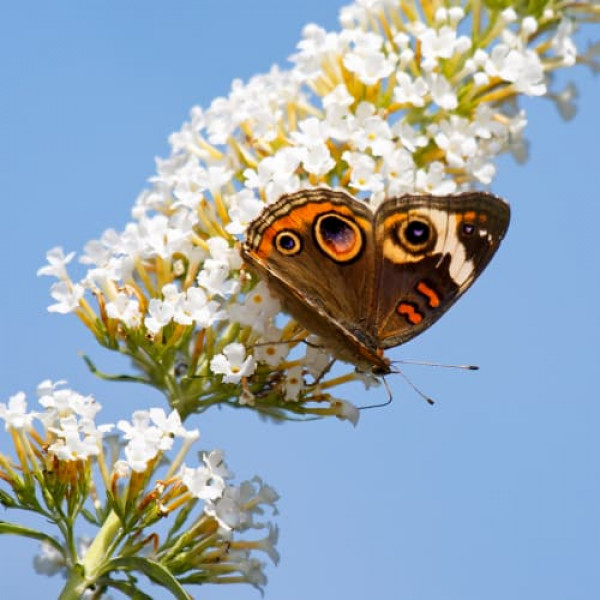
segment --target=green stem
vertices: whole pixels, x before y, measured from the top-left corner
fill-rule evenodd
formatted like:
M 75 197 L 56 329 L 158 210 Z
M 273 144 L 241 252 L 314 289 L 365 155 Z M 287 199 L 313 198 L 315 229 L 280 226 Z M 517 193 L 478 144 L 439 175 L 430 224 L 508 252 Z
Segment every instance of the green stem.
M 71 571 L 68 579 L 59 597 L 59 600 L 78 600 L 82 595 L 86 588 L 94 584 L 104 562 L 108 559 L 107 552 L 121 526 L 121 522 L 117 514 L 111 511 L 98 533 L 96 537 L 88 549 L 80 564 L 77 564 Z

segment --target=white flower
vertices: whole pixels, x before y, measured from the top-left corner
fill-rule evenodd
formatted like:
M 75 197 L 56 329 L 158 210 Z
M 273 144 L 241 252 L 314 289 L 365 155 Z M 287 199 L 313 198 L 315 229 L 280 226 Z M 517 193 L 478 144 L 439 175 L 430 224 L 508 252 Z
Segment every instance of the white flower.
M 329 137 L 329 133 L 327 123 L 314 117 L 302 120 L 298 124 L 298 131 L 291 132 L 290 136 L 291 138 L 297 146 L 301 146 L 310 147 L 314 145 L 321 145 L 327 141 Z
M 323 96 L 322 103 L 327 112 L 341 112 L 345 114 L 347 110 L 354 102 L 354 98 L 348 91 L 347 87 L 342 83 L 334 88 L 330 93 Z
M 174 434 L 184 437 L 190 436 L 192 440 L 197 436 L 197 431 L 187 432 L 181 427 L 179 417 L 172 414 L 167 418 L 161 408 L 148 410 L 140 410 L 133 413 L 131 423 L 124 420 L 118 422 L 117 426 L 124 434 L 124 438 L 129 441 L 125 447 L 125 456 L 128 464 L 135 472 L 145 472 L 148 462 L 156 458 L 159 452 L 168 450 L 172 447 Z
M 74 284 L 64 281 L 60 281 L 53 284 L 50 291 L 51 295 L 57 302 L 47 307 L 48 312 L 55 312 L 65 314 L 76 310 L 79 306 L 79 302 L 83 296 L 85 291 L 83 287 L 79 284 Z
M 278 541 L 279 533 L 278 527 L 270 523 L 268 525 L 268 535 L 262 539 L 256 541 L 258 548 L 267 554 L 274 564 L 278 564 L 280 557 L 275 547 Z
M 224 489 L 224 494 L 217 498 L 215 501 L 207 502 L 204 508 L 205 513 L 215 518 L 218 522 L 220 526 L 229 531 L 243 529 L 251 520 L 250 516 L 239 503 L 239 492 L 237 487 L 229 486 Z
M 238 250 L 230 245 L 223 237 L 213 237 L 207 240 L 207 243 L 212 260 L 226 264 L 231 270 L 235 270 L 239 269 L 242 263 Z
M 139 307 L 139 303 L 137 299 L 132 299 L 124 292 L 119 292 L 114 300 L 106 304 L 106 309 L 107 315 L 111 318 L 117 319 L 124 323 L 129 328 L 137 328 L 141 322 L 141 315 Z
M 349 420 L 355 427 L 357 424 L 360 416 L 360 412 L 358 408 L 352 404 L 344 400 L 340 399 L 332 398 L 331 402 L 331 406 L 334 410 L 337 417 L 343 420 Z
M 150 300 L 148 307 L 148 314 L 144 320 L 144 325 L 150 334 L 155 335 L 164 327 L 170 323 L 173 317 L 175 311 L 174 306 L 170 302 L 161 300 L 157 298 L 154 298 Z
M 325 143 L 321 143 L 298 149 L 299 151 L 304 168 L 309 173 L 319 176 L 325 175 L 335 167 L 335 163 L 327 146 Z
M 383 182 L 381 174 L 376 171 L 376 164 L 373 158 L 366 154 L 347 151 L 343 153 L 342 158 L 348 163 L 352 170 L 351 179 L 351 185 L 360 190 L 375 192 L 383 190 Z
M 233 475 L 226 465 L 224 458 L 224 452 L 218 448 L 209 452 L 203 453 L 203 461 L 208 469 L 209 469 L 214 476 L 225 480 L 233 477 Z
M 448 17 L 451 23 L 456 25 L 460 21 L 464 18 L 465 14 L 463 7 L 459 6 L 453 6 L 448 9 Z
M 204 328 L 212 326 L 216 321 L 224 319 L 226 315 L 225 311 L 220 310 L 220 304 L 213 300 L 209 301 L 207 296 L 203 289 L 198 287 L 191 287 L 187 289 L 185 296 L 182 296 L 175 306 L 174 321 L 183 325 L 189 325 L 194 321 L 199 328 Z
M 468 160 L 465 165 L 465 168 L 467 172 L 472 174 L 478 181 L 485 185 L 489 185 L 492 181 L 496 173 L 496 167 L 488 160 L 487 160 L 482 156 L 476 156 Z
M 159 449 L 157 444 L 140 436 L 130 440 L 125 447 L 124 452 L 128 466 L 135 472 L 142 473 L 147 469 L 148 463 L 156 457 Z
M 176 285 L 172 283 L 164 285 L 161 291 L 164 301 L 174 305 L 183 298 L 184 294 L 181 293 Z
M 149 413 L 150 419 L 161 432 L 163 436 L 170 437 L 180 437 L 192 440 L 198 439 L 199 435 L 198 429 L 186 430 L 181 421 L 181 418 L 177 410 L 172 410 L 168 417 L 162 408 L 150 408 Z
M 187 160 L 185 164 L 179 168 L 176 172 L 172 182 L 173 186 L 173 195 L 175 199 L 173 203 L 173 208 L 184 207 L 191 210 L 196 208 L 204 196 L 204 192 L 208 186 L 207 171 L 199 165 L 195 157 Z
M 351 139 L 359 150 L 363 151 L 370 147 L 373 155 L 380 156 L 389 151 L 393 145 L 391 141 L 392 133 L 388 123 L 379 116 L 372 116 L 363 120 L 360 127 L 356 129 L 351 137 Z
M 354 48 L 351 51 L 344 54 L 343 59 L 344 66 L 350 71 L 356 74 L 361 81 L 368 85 L 372 85 L 390 75 L 394 70 L 397 63 L 397 57 L 389 52 L 386 56 L 381 50 L 383 46 L 383 38 L 378 34 L 371 32 L 364 32 L 357 30 L 347 32 L 354 44 Z
M 165 215 L 154 215 L 154 216 L 141 219 L 137 227 L 139 239 L 143 242 L 143 251 L 146 256 L 158 256 L 165 259 L 169 259 L 173 254 L 179 251 L 182 245 L 190 236 L 189 232 L 173 226 Z
M 260 281 L 250 293 L 246 296 L 245 303 L 246 308 L 249 312 L 262 314 L 269 318 L 275 317 L 281 310 L 281 303 L 278 297 L 274 296 L 270 291 L 268 286 L 264 281 Z
M 207 170 L 207 187 L 214 195 L 229 183 L 234 174 L 232 170 L 224 166 L 210 166 Z
M 455 90 L 453 88 L 446 78 L 442 74 L 432 73 L 427 78 L 427 82 L 433 101 L 442 108 L 448 110 L 452 110 L 458 106 L 458 102 Z
M 264 335 L 266 339 L 272 338 L 277 341 L 271 342 L 259 342 L 256 346 L 254 352 L 255 359 L 260 362 L 264 362 L 270 366 L 275 367 L 281 363 L 285 358 L 289 352 L 291 347 L 290 344 L 284 341 L 279 341 L 281 333 L 280 331 L 273 327 L 268 329 Z
M 10 397 L 7 404 L 0 402 L 0 419 L 5 420 L 5 430 L 14 429 L 27 429 L 31 427 L 33 419 L 36 417 L 36 413 L 27 413 L 27 409 L 26 396 L 24 392 L 20 392 Z
M 277 510 L 275 503 L 281 498 L 274 488 L 267 484 L 259 477 L 255 475 L 251 482 L 244 482 L 253 497 L 252 502 L 255 506 L 261 504 L 270 506 L 274 514 L 277 514 Z M 258 486 L 258 491 L 255 490 L 255 485 Z
M 414 153 L 417 148 L 426 146 L 428 142 L 428 138 L 410 125 L 410 124 L 403 121 L 398 121 L 392 128 L 394 134 L 399 138 L 402 145 L 409 152 Z
M 48 264 L 38 269 L 37 274 L 39 276 L 44 275 L 53 276 L 61 280 L 69 279 L 66 269 L 66 265 L 71 261 L 75 254 L 74 252 L 65 255 L 62 247 L 54 247 L 46 253 L 46 257 Z
M 413 80 L 409 74 L 401 71 L 396 74 L 396 80 L 397 84 L 394 90 L 394 100 L 400 104 L 408 103 L 419 108 L 425 105 L 425 97 L 428 91 L 428 87 L 424 79 L 421 76 Z
M 574 31 L 574 24 L 569 20 L 565 18 L 562 18 L 556 32 L 552 38 L 551 44 L 553 49 L 558 56 L 562 58 L 564 66 L 570 67 L 576 63 L 577 55 L 577 48 L 572 40 L 571 36 Z
M 437 58 L 447 59 L 452 57 L 455 52 L 459 54 L 466 52 L 470 47 L 471 43 L 470 39 L 463 36 L 457 39 L 456 30 L 452 27 L 446 25 L 437 30 L 428 27 L 417 36 L 421 43 L 421 50 L 423 58 L 421 65 L 427 71 L 431 71 L 437 64 Z
M 411 153 L 403 148 L 396 148 L 383 156 L 383 167 L 382 172 L 387 182 L 387 196 L 395 196 L 414 191 L 415 181 L 415 165 Z
M 213 502 L 207 502 L 204 509 L 207 514 L 214 517 L 226 531 L 246 529 L 250 527 L 262 528 L 265 524 L 254 522 L 254 515 L 263 515 L 263 509 L 261 505 L 270 505 L 276 513 L 274 504 L 279 498 L 278 494 L 269 486 L 264 484 L 260 478 L 256 477 L 251 481 L 245 481 L 238 486 L 227 486 L 224 491 L 222 497 Z
M 299 365 L 288 369 L 284 385 L 285 393 L 285 397 L 287 401 L 297 401 L 300 393 L 304 388 L 303 371 L 303 365 Z
M 478 148 L 476 139 L 472 134 L 470 122 L 466 119 L 461 118 L 454 115 L 448 120 L 439 122 L 439 130 L 434 137 L 436 144 L 445 151 L 448 165 L 452 167 L 463 167 L 466 159 L 473 157 L 476 153 Z
M 244 233 L 247 227 L 248 223 L 258 216 L 264 207 L 264 203 L 249 189 L 244 189 L 229 197 L 229 215 L 232 221 L 227 224 L 225 228 L 228 233 L 235 235 Z
M 192 495 L 198 499 L 214 501 L 221 497 L 226 486 L 225 481 L 208 468 L 202 467 L 191 468 L 183 465 L 180 471 L 179 476 L 184 484 Z
M 512 48 L 504 42 L 494 47 L 486 64 L 485 69 L 490 76 L 497 76 L 507 81 L 514 83 L 515 89 L 523 94 L 535 96 L 544 94 L 546 90 L 542 63 L 537 53 L 532 50 L 521 50 Z
M 63 570 L 66 566 L 66 562 L 64 557 L 60 551 L 53 545 L 46 541 L 41 541 L 39 549 L 39 553 L 34 556 L 34 568 L 37 573 L 51 576 Z
M 207 290 L 210 294 L 225 298 L 238 292 L 240 288 L 239 280 L 230 278 L 231 273 L 228 265 L 223 262 L 209 259 L 204 262 L 204 267 L 199 273 L 197 277 L 197 284 Z
M 571 81 L 563 90 L 562 92 L 551 94 L 550 96 L 555 102 L 561 116 L 565 120 L 569 120 L 573 118 L 577 112 L 577 108 L 574 101 L 578 98 L 578 91 L 575 85 Z
M 242 377 L 250 376 L 254 371 L 255 367 L 254 357 L 250 355 L 246 357 L 246 349 L 241 343 L 231 343 L 224 348 L 221 354 L 216 355 L 211 359 L 210 366 L 211 371 L 216 374 L 223 374 L 223 383 L 239 383 Z
M 437 161 L 429 164 L 429 169 L 420 169 L 417 171 L 415 185 L 416 189 L 428 193 L 440 195 L 451 194 L 456 190 L 456 183 L 451 179 L 447 178 L 443 164 Z
M 59 427 L 48 427 L 49 431 L 53 432 L 58 438 L 54 443 L 49 446 L 48 451 L 60 460 L 70 461 L 79 460 L 85 460 L 89 457 L 98 455 L 100 451 L 101 432 L 93 430 L 90 426 L 88 432 L 85 431 L 86 427 L 82 427 L 75 414 L 59 419 Z
M 97 414 L 101 410 L 101 406 L 91 395 L 85 396 L 69 388 L 59 389 L 59 386 L 65 385 L 66 381 L 58 381 L 54 383 L 49 380 L 41 382 L 37 389 L 37 393 L 40 404 L 45 408 L 45 412 L 39 415 L 39 418 L 48 426 L 54 423 L 58 423 L 61 419 L 72 415 L 76 415 L 82 418 L 87 430 L 94 430 L 93 421 Z
M 279 198 L 282 194 L 295 191 L 300 187 L 300 181 L 295 172 L 301 162 L 300 149 L 293 147 L 283 147 L 272 156 L 268 156 L 261 160 L 256 169 L 246 169 L 243 174 L 245 179 L 244 185 L 251 189 L 261 188 L 265 189 L 267 201 L 272 202 Z

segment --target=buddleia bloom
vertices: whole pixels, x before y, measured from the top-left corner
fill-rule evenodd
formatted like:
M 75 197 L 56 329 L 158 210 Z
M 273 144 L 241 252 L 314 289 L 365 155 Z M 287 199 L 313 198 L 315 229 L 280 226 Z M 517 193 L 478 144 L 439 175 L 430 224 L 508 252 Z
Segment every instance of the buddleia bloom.
M 184 460 L 199 437 L 198 430 L 185 428 L 177 411 L 165 412 L 161 407 L 141 410 L 115 424 L 97 424 L 101 405 L 91 396 L 85 396 L 67 387 L 66 382 L 46 380 L 37 387 L 39 410 L 29 411 L 25 393 L 19 392 L 0 405 L 0 420 L 13 439 L 14 455 L 0 454 L 0 501 L 6 508 L 37 512 L 45 517 L 38 530 L 2 522 L 2 533 L 13 533 L 41 541 L 40 551 L 33 560 L 36 571 L 50 575 L 61 573 L 68 579 L 62 598 L 78 598 L 93 586 L 99 595 L 110 587 L 130 592 L 138 589 L 130 579 L 119 577 L 119 572 L 141 572 L 179 597 L 185 596 L 182 585 L 198 583 L 249 583 L 261 589 L 266 582 L 261 554 L 277 563 L 277 526 L 266 517 L 277 512 L 278 493 L 258 477 L 235 484 L 222 450 L 205 451 L 189 465 Z M 74 535 L 82 528 L 94 533 L 94 539 Z M 166 465 L 166 457 L 179 444 L 178 454 Z
M 140 380 L 167 391 L 170 403 L 183 418 L 218 403 L 248 408 L 280 418 L 331 415 L 355 421 L 358 413 L 331 394 L 341 383 L 363 380 L 363 373 L 330 371 L 331 359 L 324 347 L 316 355 L 313 344 L 304 343 L 308 334 L 293 321 L 282 318 L 279 300 L 243 266 L 238 249 L 247 227 L 265 206 L 287 193 L 311 186 L 341 187 L 376 206 L 384 197 L 412 193 L 445 194 L 491 184 L 496 174 L 496 157 L 510 152 L 519 160 L 526 159 L 526 115 L 518 100 L 523 96 L 546 96 L 556 101 L 563 115 L 572 115 L 574 94 L 549 90 L 551 72 L 581 63 L 597 69 L 596 44 L 583 53 L 574 36 L 581 23 L 599 18 L 599 7 L 591 2 L 564 4 L 548 0 L 512 4 L 489 2 L 406 2 L 402 0 L 358 0 L 340 10 L 340 30 L 330 32 L 314 24 L 306 25 L 288 69 L 274 68 L 245 82 L 235 80 L 228 96 L 216 99 L 205 109 L 193 107 L 189 121 L 170 137 L 171 155 L 157 161 L 157 171 L 133 205 L 131 222 L 121 231 L 110 230 L 88 244 L 78 260 L 88 269 L 78 281 L 67 273 L 74 255 L 54 248 L 40 274 L 54 276 L 52 312 L 75 312 L 102 345 L 130 356 Z

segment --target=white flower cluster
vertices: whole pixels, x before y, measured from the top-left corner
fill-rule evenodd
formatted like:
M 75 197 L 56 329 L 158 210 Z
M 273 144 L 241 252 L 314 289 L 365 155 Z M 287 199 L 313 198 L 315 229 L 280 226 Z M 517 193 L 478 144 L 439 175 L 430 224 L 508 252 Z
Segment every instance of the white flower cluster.
M 273 488 L 264 483 L 258 476 L 252 480 L 243 482 L 240 486 L 229 486 L 218 499 L 211 499 L 206 508 L 206 513 L 216 518 L 223 529 L 227 531 L 236 530 L 241 531 L 251 528 L 261 528 L 266 525 L 256 521 L 256 517 L 264 513 L 264 506 L 274 507 L 275 503 L 279 497 Z
M 39 402 L 45 410 L 40 412 L 28 412 L 25 394 L 21 391 L 11 397 L 7 403 L 0 403 L 0 417 L 5 423 L 5 429 L 27 434 L 33 431 L 34 420 L 42 421 L 48 437 L 42 441 L 48 455 L 62 461 L 84 461 L 102 454 L 102 437 L 115 428 L 113 424 L 96 425 L 95 418 L 102 406 L 91 396 L 84 396 L 65 386 L 66 382 L 45 380 L 36 388 Z M 202 454 L 202 465 L 193 468 L 182 464 L 177 475 L 192 496 L 206 502 L 204 512 L 216 519 L 225 532 L 269 526 L 255 521 L 255 516 L 263 514 L 263 507 L 269 505 L 274 513 L 278 494 L 258 477 L 237 486 L 228 482 L 233 476 L 225 463 L 223 450 L 214 450 Z M 127 477 L 133 472 L 144 474 L 163 453 L 172 449 L 175 439 L 183 438 L 186 451 L 200 436 L 198 429 L 187 430 L 182 424 L 179 414 L 174 410 L 168 415 L 159 407 L 134 412 L 131 421 L 120 420 L 116 426 L 125 441 L 123 452 L 125 458 L 114 462 L 111 470 L 120 478 Z
M 10 488 L 3 492 L 6 501 L 29 510 L 39 510 L 38 496 L 45 499 L 47 514 L 54 514 L 58 523 L 65 515 L 63 504 L 68 500 L 69 510 L 84 507 L 91 493 L 96 514 L 102 515 L 107 508 L 119 507 L 123 514 L 111 516 L 117 529 L 135 523 L 148 527 L 174 513 L 191 519 L 190 528 L 182 528 L 181 537 L 198 547 L 192 569 L 206 569 L 205 581 L 218 581 L 223 571 L 210 567 L 215 561 L 226 568 L 226 573 L 238 572 L 237 578 L 261 588 L 265 583 L 264 564 L 254 557 L 253 550 L 264 552 L 276 563 L 278 528 L 264 517 L 266 510 L 275 515 L 278 494 L 258 477 L 237 485 L 231 482 L 233 475 L 228 468 L 221 450 L 203 452 L 200 466 L 188 466 L 182 462 L 191 446 L 199 437 L 198 431 L 185 429 L 177 412 L 166 413 L 158 408 L 134 412 L 131 421 L 121 420 L 115 425 L 125 443 L 103 436 L 114 428 L 113 424 L 95 425 L 95 418 L 102 407 L 90 396 L 84 396 L 65 386 L 66 382 L 46 380 L 37 387 L 37 394 L 44 411 L 28 413 L 25 393 L 19 392 L 0 405 L 0 418 L 12 435 L 19 464 L 0 454 L 0 477 Z M 45 541 L 34 561 L 36 570 L 49 575 L 69 571 L 68 553 L 61 551 L 61 544 L 54 538 L 39 535 Z M 156 470 L 165 467 L 163 457 L 172 447 L 177 438 L 183 439 L 183 447 L 169 464 L 165 478 L 156 481 Z M 96 486 L 91 483 L 96 472 L 101 475 L 111 502 L 103 508 Z M 244 539 L 239 536 L 248 530 L 267 530 L 262 539 Z M 80 560 L 86 555 L 89 541 L 81 541 L 76 555 Z M 170 554 L 168 545 L 161 551 L 154 550 L 154 560 L 163 560 Z M 203 501 L 198 515 L 190 515 L 197 499 Z M 34 429 L 35 421 L 43 423 L 45 436 Z M 129 532 L 121 530 L 122 541 L 126 546 Z M 68 513 L 71 527 L 78 511 Z M 139 531 L 135 526 L 133 535 L 139 543 Z M 36 473 L 36 477 L 22 477 L 27 472 Z M 118 461 L 120 448 L 125 458 Z M 105 463 L 108 453 L 112 464 Z M 169 543 L 178 543 L 176 536 Z M 183 506 L 184 513 L 175 512 Z
M 187 430 L 183 427 L 179 414 L 174 410 L 167 416 L 162 408 L 152 408 L 148 410 L 140 410 L 133 413 L 131 423 L 121 419 L 116 427 L 123 432 L 123 437 L 127 442 L 124 449 L 125 461 L 117 461 L 115 468 L 122 474 L 129 469 L 142 473 L 147 469 L 150 462 L 156 459 L 159 454 L 172 449 L 175 438 L 179 437 L 189 441 L 195 441 L 200 437 L 197 429 Z
M 6 431 L 11 429 L 27 433 L 33 426 L 34 419 L 39 420 L 50 435 L 48 449 L 48 454 L 64 461 L 85 460 L 100 453 L 103 435 L 113 429 L 111 424 L 96 426 L 94 419 L 101 407 L 91 396 L 84 396 L 70 389 L 62 387 L 66 382 L 45 380 L 37 388 L 38 401 L 46 411 L 40 412 L 28 412 L 25 392 L 19 392 L 11 397 L 7 403 L 0 403 L 0 419 L 4 419 Z
M 17 430 L 27 433 L 33 428 L 34 420 L 40 421 L 47 433 L 47 454 L 62 461 L 84 461 L 102 453 L 102 441 L 106 434 L 114 429 L 114 424 L 96 424 L 95 419 L 102 406 L 91 396 L 84 396 L 65 386 L 66 382 L 45 380 L 37 386 L 38 401 L 45 410 L 28 412 L 25 392 L 20 392 L 10 397 L 7 403 L 0 403 L 0 419 L 4 420 L 6 430 Z M 177 411 L 173 411 L 167 416 L 162 408 L 152 408 L 146 411 L 137 411 L 133 414 L 131 423 L 121 420 L 117 425 L 117 429 L 121 430 L 126 443 L 124 448 L 125 460 L 115 462 L 114 468 L 122 476 L 130 471 L 143 472 L 159 453 L 172 449 L 175 437 L 194 442 L 199 436 L 198 430 L 185 430 Z
M 344 186 L 376 203 L 386 196 L 418 192 L 445 194 L 477 184 L 489 185 L 496 173 L 495 158 L 506 150 L 522 157 L 526 114 L 515 106 L 519 95 L 539 96 L 547 93 L 547 72 L 574 64 L 578 54 L 573 35 L 585 6 L 571 16 L 563 9 L 548 8 L 536 17 L 520 8 L 493 9 L 486 5 L 473 14 L 473 3 L 430 1 L 422 12 L 404 0 L 357 0 L 340 11 L 341 31 L 331 33 L 316 25 L 306 26 L 289 72 L 276 68 L 245 83 L 236 80 L 228 97 L 215 99 L 207 110 L 193 108 L 190 121 L 171 137 L 172 155 L 157 162 L 157 174 L 151 178 L 152 187 L 139 196 L 132 211 L 134 219 L 121 233 L 111 230 L 87 245 L 80 261 L 89 267 L 81 282 L 72 282 L 65 267 L 74 256 L 53 248 L 48 254 L 48 264 L 38 272 L 59 278 L 50 291 L 56 302 L 49 310 L 62 313 L 74 311 L 111 348 L 141 331 L 137 343 L 176 345 L 184 365 L 197 365 L 202 377 L 221 374 L 224 383 L 238 383 L 255 373 L 261 364 L 273 369 L 288 364 L 292 344 L 260 345 L 291 337 L 274 323 L 280 306 L 263 285 L 252 290 L 235 245 L 262 207 L 287 193 L 312 185 Z M 290 378 L 302 382 L 302 374 L 312 371 L 309 352 L 300 359 L 301 370 Z M 84 293 L 89 290 L 99 299 L 102 328 Z M 554 95 L 564 115 L 573 96 Z M 253 405 L 254 393 L 245 386 L 239 402 Z M 287 401 L 299 397 L 294 387 L 282 389 Z M 211 331 L 192 340 L 191 331 Z

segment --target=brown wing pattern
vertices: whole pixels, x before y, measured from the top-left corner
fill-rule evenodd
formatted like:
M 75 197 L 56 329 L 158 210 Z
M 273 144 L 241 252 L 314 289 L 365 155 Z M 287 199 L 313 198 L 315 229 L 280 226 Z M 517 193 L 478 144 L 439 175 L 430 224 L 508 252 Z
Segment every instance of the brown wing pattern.
M 375 270 L 375 245 L 373 237 L 373 214 L 369 206 L 343 192 L 322 188 L 304 190 L 284 196 L 270 206 L 250 225 L 242 251 L 243 258 L 267 280 L 271 288 L 282 298 L 285 307 L 303 327 L 323 337 L 339 356 L 357 364 L 364 356 L 366 364 L 383 362 L 376 354 L 377 342 L 369 330 L 368 292 L 373 286 Z
M 382 373 L 389 372 L 389 363 L 382 355 L 382 350 L 405 342 L 429 327 L 464 293 L 492 258 L 506 232 L 510 217 L 509 206 L 501 199 L 485 192 L 471 192 L 449 196 L 411 195 L 385 200 L 374 214 L 368 205 L 343 192 L 322 187 L 286 195 L 270 206 L 249 226 L 242 254 L 247 263 L 265 279 L 273 291 L 281 297 L 288 312 L 306 329 L 320 336 L 336 355 L 363 368 L 370 368 Z
M 380 348 L 396 346 L 419 334 L 439 318 L 468 288 L 489 262 L 497 249 L 508 227 L 510 212 L 508 205 L 500 198 L 484 192 L 470 192 L 462 194 L 436 197 L 428 195 L 406 196 L 385 200 L 375 215 L 375 227 L 379 259 L 371 303 Z

